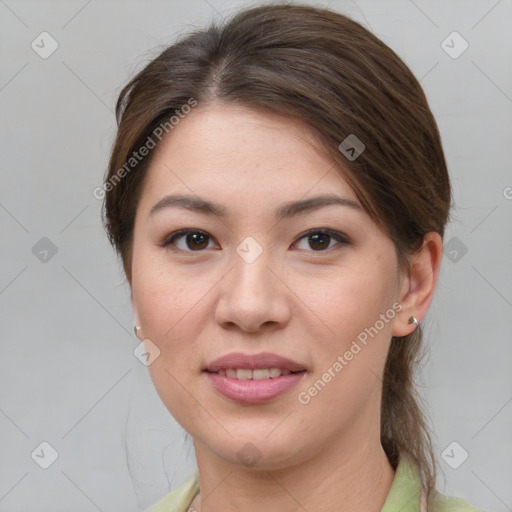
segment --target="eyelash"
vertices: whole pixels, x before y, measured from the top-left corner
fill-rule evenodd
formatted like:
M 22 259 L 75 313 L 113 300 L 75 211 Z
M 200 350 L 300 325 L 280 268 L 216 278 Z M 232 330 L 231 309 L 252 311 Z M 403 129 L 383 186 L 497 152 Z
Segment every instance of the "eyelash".
M 170 234 L 160 245 L 161 247 L 170 249 L 174 251 L 189 253 L 197 253 L 204 252 L 205 249 L 195 251 L 191 250 L 182 250 L 172 246 L 176 240 L 190 233 L 197 233 L 207 236 L 211 241 L 212 237 L 202 230 L 187 228 Z M 298 237 L 294 245 L 303 239 L 315 234 L 320 234 L 327 235 L 336 240 L 341 246 L 350 244 L 346 236 L 340 232 L 335 231 L 325 228 L 316 228 L 307 231 Z M 307 252 L 320 253 L 329 253 L 337 248 L 335 246 L 328 249 L 322 250 L 312 250 Z

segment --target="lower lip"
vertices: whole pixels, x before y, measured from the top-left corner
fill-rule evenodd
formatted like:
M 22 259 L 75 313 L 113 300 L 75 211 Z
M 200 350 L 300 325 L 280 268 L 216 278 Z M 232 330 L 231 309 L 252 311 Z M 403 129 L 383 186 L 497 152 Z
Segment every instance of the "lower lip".
M 268 401 L 288 391 L 296 386 L 304 376 L 306 372 L 304 371 L 263 380 L 241 380 L 229 378 L 215 373 L 205 372 L 216 390 L 225 396 L 237 402 L 256 404 Z

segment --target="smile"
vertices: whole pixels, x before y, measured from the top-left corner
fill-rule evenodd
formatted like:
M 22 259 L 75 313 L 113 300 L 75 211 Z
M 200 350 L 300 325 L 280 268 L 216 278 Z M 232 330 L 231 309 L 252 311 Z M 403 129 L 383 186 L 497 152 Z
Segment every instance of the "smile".
M 282 395 L 299 384 L 306 374 L 305 370 L 294 372 L 285 369 L 273 368 L 266 369 L 226 369 L 226 375 L 222 375 L 224 369 L 217 372 L 204 371 L 214 389 L 223 396 L 238 403 L 255 404 L 263 403 L 274 399 Z M 272 371 L 275 376 L 270 376 Z

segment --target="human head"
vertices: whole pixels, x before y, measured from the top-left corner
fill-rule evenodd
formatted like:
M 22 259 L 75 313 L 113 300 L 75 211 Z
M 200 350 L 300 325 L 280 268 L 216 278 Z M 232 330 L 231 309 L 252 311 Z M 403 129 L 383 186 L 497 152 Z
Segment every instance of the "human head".
M 276 112 L 304 123 L 318 142 L 325 156 L 352 187 L 357 198 L 374 221 L 392 239 L 400 269 L 407 274 L 411 255 L 421 248 L 425 235 L 431 231 L 443 236 L 451 200 L 449 179 L 437 126 L 420 85 L 407 67 L 392 50 L 358 23 L 330 10 L 300 5 L 265 5 L 241 12 L 222 27 L 214 26 L 194 32 L 164 51 L 131 80 L 121 92 L 116 109 L 119 127 L 110 160 L 106 181 L 115 176 L 135 151 L 147 144 L 148 138 L 174 115 L 184 114 L 184 105 L 201 109 L 218 102 L 266 113 Z M 417 329 L 408 336 L 392 338 L 384 374 L 381 417 L 381 441 L 390 460 L 395 463 L 399 453 L 408 453 L 420 463 L 420 467 L 431 481 L 428 457 L 433 467 L 426 426 L 412 383 L 414 362 L 421 343 L 421 330 Z M 160 148 L 161 141 L 157 140 L 153 149 L 108 190 L 105 196 L 105 222 L 109 238 L 121 257 L 128 282 L 132 283 L 133 234 L 136 214 L 145 176 Z M 353 134 L 365 144 L 364 151 L 351 161 L 339 150 L 339 144 Z M 171 140 L 174 131 L 181 128 L 179 124 L 162 141 Z

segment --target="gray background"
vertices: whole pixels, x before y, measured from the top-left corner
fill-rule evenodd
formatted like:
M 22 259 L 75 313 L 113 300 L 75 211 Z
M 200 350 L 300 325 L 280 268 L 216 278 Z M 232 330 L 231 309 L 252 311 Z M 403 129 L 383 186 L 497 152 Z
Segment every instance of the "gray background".
M 128 290 L 119 264 L 104 235 L 100 221 L 100 202 L 92 196 L 93 189 L 101 184 L 115 130 L 113 108 L 120 89 L 133 74 L 180 34 L 229 14 L 245 3 L 224 0 L 148 1 L 30 1 L 0 0 L 0 105 L 1 111 L 0 264 L 0 511 L 135 511 L 144 509 L 185 480 L 196 467 L 193 448 L 157 396 L 147 370 L 132 354 L 138 343 L 132 332 L 133 321 Z M 499 512 L 512 510 L 512 340 L 510 322 L 512 310 L 512 118 L 512 1 L 335 1 L 310 3 L 331 7 L 359 20 L 393 48 L 420 78 L 440 128 L 454 188 L 455 210 L 444 241 L 448 244 L 435 300 L 423 325 L 431 351 L 423 371 L 423 395 L 437 433 L 436 451 L 442 472 L 437 485 L 442 492 L 462 496 L 484 510 Z M 456 58 L 447 54 L 441 42 L 455 30 L 470 44 L 467 50 Z M 45 60 L 30 45 L 46 30 L 60 46 Z M 59 454 L 55 462 L 46 469 L 39 467 L 51 455 L 43 440 Z M 470 455 L 456 470 L 446 461 L 461 460 L 464 450 Z M 58 251 L 50 252 L 43 237 L 50 239 Z M 460 51 L 461 40 L 445 43 Z

